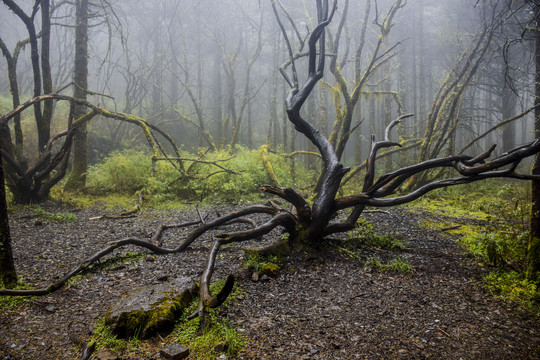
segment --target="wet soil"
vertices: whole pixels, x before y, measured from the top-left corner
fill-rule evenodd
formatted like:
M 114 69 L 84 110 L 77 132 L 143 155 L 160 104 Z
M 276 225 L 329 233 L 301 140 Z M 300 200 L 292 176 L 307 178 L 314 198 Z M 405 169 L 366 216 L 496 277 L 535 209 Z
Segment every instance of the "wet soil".
M 434 215 L 404 208 L 365 214 L 365 218 L 376 226 L 379 232 L 399 232 L 407 243 L 407 249 L 391 252 L 378 249 L 362 250 L 358 260 L 334 249 L 317 252 L 294 251 L 285 262 L 278 277 L 256 282 L 249 276 L 238 277 L 243 293 L 228 310 L 228 317 L 245 339 L 246 346 L 239 358 L 248 359 L 540 359 L 540 317 L 517 305 L 496 300 L 480 284 L 482 272 L 488 270 L 462 250 L 448 234 L 419 227 L 420 221 Z M 190 276 L 196 279 L 202 270 L 211 239 L 209 233 L 181 254 L 155 256 L 133 247 L 120 250 L 113 255 L 125 257 L 115 262 L 106 262 L 77 278 L 64 288 L 50 295 L 32 298 L 16 305 L 0 308 L 0 359 L 77 359 L 81 356 L 80 344 L 89 340 L 94 325 L 117 300 L 134 289 L 159 283 L 175 277 Z M 66 208 L 50 203 L 43 207 L 50 212 L 74 212 L 78 220 L 60 223 L 40 220 L 29 209 L 10 214 L 17 270 L 27 283 L 35 287 L 43 286 L 101 248 L 109 241 L 130 237 L 149 239 L 160 223 L 171 224 L 197 219 L 196 213 L 188 211 L 161 211 L 145 210 L 139 217 L 124 219 L 92 219 L 112 210 L 96 208 L 81 210 Z M 245 274 L 242 250 L 232 245 L 222 251 L 214 278 L 223 278 L 228 273 Z M 365 259 L 376 255 L 384 262 L 396 257 L 408 259 L 414 270 L 409 275 L 365 268 Z M 159 359 L 158 351 L 170 343 L 171 339 L 158 337 L 143 343 L 140 351 L 121 356 L 137 359 Z M 187 229 L 171 229 L 164 238 L 164 245 L 174 246 L 185 234 Z M 438 216 L 437 221 L 455 224 L 457 220 Z M 266 240 L 280 235 L 275 231 Z M 134 252 L 146 254 L 134 256 Z

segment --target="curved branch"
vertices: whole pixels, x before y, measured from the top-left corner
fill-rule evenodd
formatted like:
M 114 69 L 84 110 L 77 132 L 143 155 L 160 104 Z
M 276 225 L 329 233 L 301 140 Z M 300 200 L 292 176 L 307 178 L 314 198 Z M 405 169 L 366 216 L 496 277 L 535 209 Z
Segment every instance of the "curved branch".
M 228 234 L 222 234 L 216 235 L 217 240 L 214 243 L 207 259 L 205 267 L 200 279 L 200 291 L 199 316 L 201 316 L 205 307 L 216 307 L 221 305 L 226 299 L 232 290 L 234 282 L 234 277 L 229 274 L 225 285 L 219 293 L 215 296 L 211 295 L 210 286 L 211 278 L 214 271 L 217 254 L 221 246 L 227 244 L 235 242 L 241 242 L 257 238 L 268 233 L 280 225 L 291 231 L 292 231 L 296 222 L 290 213 L 284 212 L 280 212 L 267 222 L 251 230 L 241 231 Z
M 292 204 L 296 209 L 299 221 L 302 222 L 309 220 L 311 216 L 311 209 L 309 205 L 303 197 L 297 192 L 293 188 L 288 188 L 272 186 L 267 185 L 260 188 L 261 191 L 266 192 L 270 194 L 276 195 L 282 198 Z

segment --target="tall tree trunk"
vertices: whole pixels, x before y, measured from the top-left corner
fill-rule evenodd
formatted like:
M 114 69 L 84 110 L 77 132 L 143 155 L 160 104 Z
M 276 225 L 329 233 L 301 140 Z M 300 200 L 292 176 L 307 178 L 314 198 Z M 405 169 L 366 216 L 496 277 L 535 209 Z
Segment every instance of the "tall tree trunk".
M 52 73 L 50 63 L 50 33 L 51 29 L 50 12 L 50 0 L 41 0 L 42 29 L 41 38 L 41 62 L 43 85 L 43 94 L 49 94 L 53 92 Z M 50 136 L 50 129 L 53 112 L 53 100 L 46 100 L 44 104 L 42 116 L 42 129 L 45 145 L 48 141 Z M 44 145 L 40 144 L 40 153 L 42 150 Z
M 12 254 L 10 230 L 8 218 L 6 197 L 4 176 L 2 156 L 0 151 L 0 286 L 2 287 L 11 288 L 15 286 L 17 282 L 17 277 Z
M 509 52 L 509 58 L 505 61 L 503 61 L 504 73 L 501 80 L 502 82 L 502 88 L 501 99 L 502 107 L 501 111 L 503 120 L 510 118 L 515 115 L 515 110 L 518 100 L 518 96 L 512 87 L 510 82 L 515 77 L 511 75 L 507 77 L 507 74 L 511 74 L 512 68 L 512 64 L 511 62 L 513 57 L 511 52 Z M 502 151 L 504 152 L 514 148 L 515 146 L 515 123 L 513 122 L 505 127 L 502 134 Z
M 532 198 L 530 224 L 530 235 L 528 247 L 527 265 L 526 276 L 540 285 L 540 180 L 532 180 Z M 534 103 L 537 107 L 535 111 L 535 137 L 539 139 L 540 129 L 540 103 L 540 5 L 535 5 L 535 20 L 536 24 L 535 39 L 535 61 L 536 65 L 535 84 L 535 99 Z M 533 175 L 540 175 L 540 155 L 536 154 L 534 164 L 532 170 Z
M 89 0 L 77 0 L 76 5 L 76 20 L 75 43 L 75 61 L 74 80 L 75 84 L 74 95 L 75 98 L 86 100 L 86 95 L 88 72 L 88 4 Z M 86 181 L 86 174 L 88 166 L 88 159 L 87 152 L 88 148 L 87 139 L 87 127 L 85 123 L 77 131 L 74 138 L 73 149 L 74 153 L 72 170 L 65 185 L 65 190 L 78 190 L 84 188 Z M 74 117 L 76 119 L 85 114 L 86 110 L 84 106 L 79 104 L 75 104 Z

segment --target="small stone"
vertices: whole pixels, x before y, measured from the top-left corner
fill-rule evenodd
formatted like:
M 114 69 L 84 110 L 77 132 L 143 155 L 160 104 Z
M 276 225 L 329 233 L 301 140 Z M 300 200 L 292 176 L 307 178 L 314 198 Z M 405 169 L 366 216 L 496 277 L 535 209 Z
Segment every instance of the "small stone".
M 109 350 L 105 349 L 100 349 L 94 354 L 94 358 L 97 360 L 117 360 L 119 359 L 117 355 L 113 352 Z
M 214 351 L 217 353 L 225 353 L 228 349 L 228 344 L 224 343 L 221 343 L 216 346 L 215 345 Z
M 189 349 L 179 344 L 173 344 L 161 350 L 160 351 L 160 355 L 163 359 L 172 360 L 178 360 L 186 358 L 189 354 L 190 353 Z
M 54 305 L 50 304 L 51 305 L 47 305 L 45 309 L 46 311 L 50 313 L 54 313 L 56 311 L 56 307 Z
M 261 276 L 260 279 L 261 282 L 265 282 L 270 280 L 270 277 L 267 275 L 265 274 Z
M 256 272 L 254 272 L 251 277 L 251 280 L 255 282 L 258 282 L 259 280 L 259 274 Z
M 168 280 L 169 279 L 169 275 L 165 274 L 161 274 L 163 275 L 159 275 L 157 278 L 158 281 L 163 282 Z

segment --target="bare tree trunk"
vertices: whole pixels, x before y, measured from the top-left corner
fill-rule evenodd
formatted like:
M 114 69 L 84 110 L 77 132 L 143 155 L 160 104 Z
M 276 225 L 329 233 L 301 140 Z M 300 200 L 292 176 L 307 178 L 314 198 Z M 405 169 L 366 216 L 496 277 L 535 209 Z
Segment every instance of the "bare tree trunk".
M 50 13 L 50 0 L 41 0 L 42 29 L 41 34 L 41 61 L 43 84 L 43 93 L 48 94 L 53 92 L 52 75 L 49 57 L 50 53 L 50 32 L 51 28 Z M 42 117 L 42 128 L 43 136 L 46 136 L 46 140 L 44 143 L 49 140 L 50 134 L 50 129 L 53 112 L 53 100 L 49 100 L 44 102 Z M 40 153 L 43 149 L 40 145 Z
M 88 72 L 88 0 L 77 0 L 76 5 L 75 56 L 74 83 L 75 81 L 74 98 L 86 100 L 86 95 Z M 76 130 L 73 147 L 74 155 L 72 169 L 65 186 L 65 190 L 78 190 L 84 188 L 86 181 L 86 175 L 88 167 L 87 144 L 87 126 L 84 124 Z M 82 116 L 86 113 L 86 109 L 84 105 L 80 104 L 75 104 L 74 113 L 74 118 L 76 119 Z

